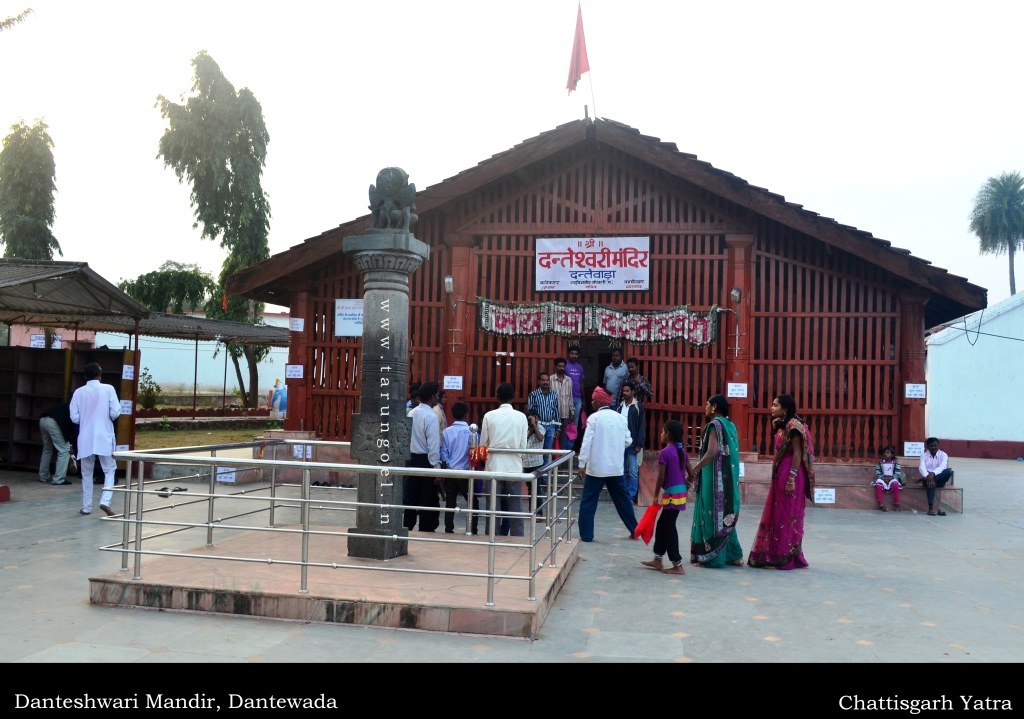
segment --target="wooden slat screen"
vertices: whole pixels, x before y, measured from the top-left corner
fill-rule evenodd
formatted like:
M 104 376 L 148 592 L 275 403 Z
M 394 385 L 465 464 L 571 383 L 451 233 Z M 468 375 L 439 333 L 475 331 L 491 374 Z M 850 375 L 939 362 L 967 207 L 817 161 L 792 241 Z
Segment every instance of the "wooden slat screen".
M 713 208 L 671 190 L 665 177 L 630 158 L 611 153 L 581 162 L 568 155 L 531 171 L 534 182 L 524 185 L 521 176 L 500 181 L 459 203 L 453 224 L 474 231 L 475 294 L 497 302 L 531 304 L 555 299 L 580 305 L 596 301 L 623 309 L 653 310 L 685 305 L 695 311 L 706 311 L 723 300 L 726 262 L 724 235 L 709 230 L 722 228 Z M 651 289 L 646 292 L 619 292 L 535 293 L 534 263 L 535 241 L 538 236 L 574 237 L 594 235 L 645 235 L 651 237 Z M 647 447 L 657 447 L 659 427 L 669 418 L 678 418 L 688 429 L 688 445 L 695 448 L 703 421 L 703 406 L 709 395 L 723 390 L 724 338 L 709 347 L 697 350 L 682 341 L 654 345 L 622 343 L 623 357 L 637 356 L 656 393 L 647 407 Z M 528 392 L 535 387 L 538 372 L 551 369 L 554 357 L 565 356 L 569 338 L 554 335 L 516 338 L 489 335 L 475 328 L 467 346 L 467 372 L 464 396 L 476 421 L 494 405 L 494 389 L 500 382 L 511 381 L 517 389 L 516 405 L 524 407 Z M 471 328 L 480 324 L 473 306 Z M 496 352 L 515 353 L 515 357 L 496 356 Z
M 752 381 L 750 435 L 761 453 L 771 453 L 770 407 L 775 395 L 793 393 L 799 412 L 810 424 L 818 457 L 830 460 L 868 460 L 877 457 L 881 447 L 895 440 L 899 413 L 899 387 L 898 362 L 900 307 L 897 289 L 888 284 L 881 272 L 838 251 L 827 252 L 824 246 L 766 222 L 760 229 L 755 251 L 754 304 L 751 330 Z

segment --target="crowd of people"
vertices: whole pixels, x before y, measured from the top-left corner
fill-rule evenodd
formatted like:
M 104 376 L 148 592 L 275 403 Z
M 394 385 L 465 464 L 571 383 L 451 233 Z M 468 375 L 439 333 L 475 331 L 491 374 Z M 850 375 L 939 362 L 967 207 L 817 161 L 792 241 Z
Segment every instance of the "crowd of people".
M 678 517 L 691 507 L 689 564 L 704 568 L 744 566 L 790 570 L 809 566 L 803 551 L 804 521 L 808 501 L 813 502 L 815 482 L 814 441 L 807 421 L 800 416 L 794 396 L 782 392 L 772 402 L 771 476 L 765 501 L 749 553 L 745 555 L 736 530 L 741 510 L 739 433 L 730 416 L 729 400 L 722 394 L 713 394 L 704 406 L 705 422 L 696 456 L 691 458 L 685 448 L 682 423 L 671 419 L 659 428 L 658 472 L 651 502 L 657 513 L 652 557 L 641 564 L 668 574 L 685 575 L 683 551 L 677 529 Z M 638 520 L 636 514 L 646 428 L 645 406 L 656 395 L 637 358 L 624 359 L 616 348 L 589 397 L 583 397 L 586 380 L 578 346 L 570 346 L 566 356 L 554 359 L 552 372 L 540 372 L 521 412 L 513 406 L 515 387 L 505 382 L 497 388 L 498 407 L 484 414 L 478 441 L 485 448 L 532 451 L 489 453 L 483 468 L 491 472 L 529 472 L 551 459 L 539 449 L 574 448 L 582 487 L 578 516 L 579 538 L 584 542 L 594 541 L 596 511 L 601 493 L 606 490 L 629 537 L 637 538 Z M 938 439 L 929 438 L 919 464 L 920 480 L 927 492 L 930 516 L 943 516 L 939 492 L 952 476 L 945 453 L 938 449 Z M 890 495 L 893 509 L 900 512 L 899 492 L 907 481 L 893 445 L 888 445 L 876 467 L 874 485 L 878 508 L 888 512 L 884 497 Z M 461 437 L 467 434 L 464 405 L 446 430 L 442 418 L 438 434 L 440 466 L 456 467 L 445 457 L 464 454 L 462 440 L 444 439 L 457 426 Z M 504 482 L 497 509 L 522 514 L 525 489 L 521 483 Z M 428 480 L 409 481 L 405 504 L 421 505 L 434 503 Z M 437 382 L 415 387 L 420 403 L 437 408 Z M 524 528 L 520 518 L 503 518 L 496 534 L 523 536 Z M 432 423 L 414 421 L 413 446 L 419 448 L 419 428 L 434 430 Z M 432 531 L 437 522 L 428 511 L 419 523 L 420 531 Z M 454 508 L 458 487 L 445 488 L 448 509 Z M 406 528 L 416 527 L 417 511 L 408 510 Z M 410 466 L 426 466 L 416 448 Z M 446 515 L 446 531 L 454 532 L 450 513 Z
M 444 532 L 453 534 L 459 497 L 473 505 L 471 533 L 478 533 L 480 505 L 488 509 L 490 496 L 481 477 L 470 490 L 468 478 L 439 478 L 436 469 L 482 469 L 489 473 L 523 474 L 549 462 L 553 456 L 542 451 L 563 448 L 576 450 L 579 477 L 583 484 L 578 519 L 580 540 L 591 543 L 599 495 L 606 490 L 629 537 L 637 539 L 639 478 L 646 438 L 645 407 L 656 391 L 641 372 L 638 358 L 623 359 L 621 351 L 613 348 L 610 361 L 589 398 L 589 417 L 584 402 L 585 373 L 578 346 L 569 346 L 566 358 L 555 358 L 552 372 L 539 372 L 536 387 L 528 392 L 525 412 L 514 408 L 515 386 L 504 382 L 496 388 L 497 407 L 483 414 L 477 436 L 471 433 L 468 404 L 457 402 L 451 407 L 452 424 L 447 423 L 444 389 L 435 381 L 410 384 L 407 414 L 410 421 L 409 467 L 426 470 L 405 476 L 403 527 L 433 533 L 441 524 L 441 504 L 444 500 Z M 787 570 L 809 566 L 803 552 L 804 518 L 808 499 L 813 502 L 815 480 L 813 439 L 807 422 L 799 416 L 792 394 L 776 395 L 771 406 L 773 458 L 767 497 L 746 562 L 736 531 L 741 506 L 739 439 L 726 396 L 714 393 L 707 401 L 698 454 L 692 461 L 684 445 L 683 426 L 672 419 L 659 428 L 658 472 L 650 508 L 658 512 L 652 557 L 641 564 L 671 574 L 685 574 L 677 526 L 678 516 L 691 506 L 690 564 L 706 568 L 744 565 Z M 114 470 L 114 423 L 121 409 L 113 388 L 100 382 L 98 364 L 85 367 L 86 384 L 67 402 L 48 409 L 40 419 L 43 450 L 39 481 L 65 486 L 74 442 L 82 465 L 83 489 L 82 515 L 91 513 L 93 464 L 99 462 L 105 479 L 99 507 L 110 516 Z M 926 491 L 930 516 L 943 516 L 940 491 L 954 476 L 937 438 L 929 437 L 919 462 L 920 482 Z M 523 499 L 528 496 L 523 481 L 499 480 L 495 508 L 501 512 L 496 521 L 496 535 L 524 536 Z M 875 468 L 874 489 L 878 509 L 886 512 L 885 495 L 890 495 L 893 511 L 900 511 L 900 492 L 907 482 L 893 445 L 887 445 Z M 471 445 L 487 448 L 486 457 L 474 466 L 470 458 Z M 50 471 L 53 453 L 57 453 L 56 467 Z

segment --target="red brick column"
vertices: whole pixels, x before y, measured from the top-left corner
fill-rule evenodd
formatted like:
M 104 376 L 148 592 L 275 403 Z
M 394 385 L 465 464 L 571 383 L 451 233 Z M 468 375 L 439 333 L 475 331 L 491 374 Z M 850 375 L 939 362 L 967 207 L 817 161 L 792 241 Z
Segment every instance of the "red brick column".
M 746 384 L 748 396 L 744 398 L 729 398 L 731 419 L 737 427 L 741 450 L 751 447 L 749 412 L 752 391 L 750 366 L 751 350 L 751 309 L 753 305 L 753 267 L 752 252 L 755 239 L 752 234 L 727 234 L 725 238 L 728 252 L 726 285 L 723 289 L 722 306 L 734 312 L 722 312 L 719 319 L 719 342 L 726 348 L 724 382 Z M 740 298 L 738 302 L 732 300 L 730 294 L 733 289 L 739 290 Z M 727 394 L 727 385 L 713 391 Z M 735 349 L 737 345 L 736 330 L 738 326 L 740 336 L 738 341 L 739 351 Z
M 311 405 L 309 394 L 309 380 L 306 374 L 309 370 L 308 364 L 309 332 L 314 325 L 313 319 L 309 314 L 310 305 L 308 291 L 297 291 L 292 294 L 289 316 L 293 319 L 302 319 L 304 323 L 303 332 L 291 331 L 290 338 L 288 364 L 302 365 L 304 369 L 303 378 L 285 379 L 288 390 L 287 412 L 283 429 L 291 431 L 300 431 L 312 425 L 312 418 L 307 416 L 307 412 Z
M 925 367 L 926 347 L 924 335 L 925 327 L 924 311 L 930 294 L 923 291 L 908 290 L 901 293 L 902 317 L 900 331 L 898 403 L 899 413 L 897 427 L 899 434 L 897 445 L 897 453 L 902 455 L 903 449 L 902 442 L 923 442 L 926 436 L 925 412 L 927 399 L 907 399 L 905 390 L 906 384 L 925 384 Z

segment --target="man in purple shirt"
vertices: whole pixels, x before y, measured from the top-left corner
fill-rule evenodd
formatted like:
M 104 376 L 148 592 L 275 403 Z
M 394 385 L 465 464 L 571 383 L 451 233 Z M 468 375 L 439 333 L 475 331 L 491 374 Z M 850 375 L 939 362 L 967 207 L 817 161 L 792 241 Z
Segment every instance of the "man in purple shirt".
M 570 346 L 568 350 L 568 361 L 565 366 L 565 374 L 571 378 L 572 382 L 572 391 L 574 407 L 574 413 L 571 421 L 577 427 L 577 443 L 580 439 L 578 429 L 580 420 L 583 398 L 584 369 L 579 360 L 580 351 L 578 346 Z

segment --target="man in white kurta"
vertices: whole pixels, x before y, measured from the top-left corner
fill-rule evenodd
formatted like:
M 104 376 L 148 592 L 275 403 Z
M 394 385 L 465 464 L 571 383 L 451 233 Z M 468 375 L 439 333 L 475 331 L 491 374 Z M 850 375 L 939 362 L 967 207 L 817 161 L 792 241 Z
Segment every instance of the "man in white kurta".
M 72 422 L 79 425 L 77 456 L 82 471 L 83 502 L 80 514 L 87 515 L 91 513 L 93 493 L 93 475 L 95 461 L 97 457 L 104 474 L 104 483 L 100 501 L 100 509 L 109 516 L 115 514 L 111 507 L 115 477 L 116 463 L 112 456 L 115 446 L 115 432 L 113 422 L 120 416 L 120 402 L 113 387 L 99 382 L 102 370 L 98 363 L 88 363 L 84 369 L 86 384 L 75 391 L 70 402 L 70 414 Z
M 501 383 L 495 392 L 501 406 L 486 413 L 481 423 L 480 444 L 488 448 L 485 470 L 489 472 L 523 473 L 522 455 L 514 452 L 491 452 L 495 449 L 526 449 L 529 429 L 528 420 L 524 413 L 514 409 L 511 403 L 514 396 L 514 387 L 509 383 Z M 508 481 L 499 483 L 498 493 L 505 499 L 501 510 L 511 512 L 522 512 L 522 497 L 525 484 L 521 481 Z M 524 522 L 522 517 L 503 517 L 499 522 L 496 535 L 524 536 Z M 485 491 L 489 494 L 489 485 L 485 485 Z

